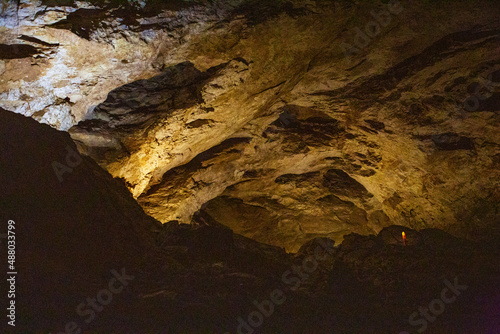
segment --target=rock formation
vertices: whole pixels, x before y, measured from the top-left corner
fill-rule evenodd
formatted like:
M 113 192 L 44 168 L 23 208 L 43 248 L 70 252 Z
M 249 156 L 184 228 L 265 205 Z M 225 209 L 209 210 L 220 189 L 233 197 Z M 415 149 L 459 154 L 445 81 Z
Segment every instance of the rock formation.
M 0 196 L 1 229 L 5 232 L 8 220 L 15 222 L 16 252 L 14 264 L 16 271 L 15 298 L 6 298 L 10 284 L 1 286 L 0 307 L 6 311 L 8 300 L 15 300 L 15 328 L 2 319 L 1 332 L 20 333 L 48 332 L 57 333 L 109 332 L 130 333 L 161 332 L 185 333 L 214 332 L 219 333 L 282 332 L 357 333 L 418 331 L 476 333 L 496 332 L 500 327 L 497 311 L 500 294 L 500 247 L 498 229 L 482 233 L 484 241 L 477 243 L 457 238 L 437 229 L 414 230 L 401 226 L 386 227 L 377 235 L 348 234 L 340 246 L 326 238 L 315 238 L 305 243 L 296 254 L 287 254 L 283 249 L 263 244 L 234 233 L 202 209 L 193 216 L 192 224 L 160 223 L 145 214 L 122 183 L 110 175 L 89 158 L 78 154 L 69 136 L 23 116 L 0 109 L 0 158 L 2 169 L 0 180 L 4 190 Z M 54 165 L 71 168 L 60 179 Z M 402 230 L 408 235 L 405 245 L 401 238 Z M 7 274 L 7 263 L 3 262 L 0 267 Z M 290 177 L 297 183 L 301 177 Z
M 24 243 L 41 234 L 28 253 L 47 267 L 26 280 L 35 286 L 36 275 L 54 270 L 60 278 L 66 271 L 77 271 L 82 262 L 52 265 L 39 252 L 49 240 L 55 244 L 47 258 L 57 257 L 69 248 L 68 259 L 82 259 L 78 249 L 56 231 L 72 231 L 90 255 L 88 276 L 99 277 L 108 274 L 112 263 L 125 262 L 138 270 L 147 262 L 145 281 L 161 280 L 156 293 L 147 283 L 131 297 L 143 308 L 142 296 L 155 300 L 148 306 L 154 314 L 166 300 L 174 300 L 193 284 L 200 293 L 168 308 L 206 320 L 233 307 L 228 304 L 212 310 L 206 308 L 209 299 L 225 300 L 226 289 L 206 295 L 196 276 L 208 277 L 233 293 L 231 301 L 246 299 L 234 290 L 239 281 L 258 295 L 277 282 L 272 280 L 320 240 L 333 240 L 338 246 L 334 261 L 317 276 L 305 294 L 292 297 L 303 302 L 282 312 L 282 320 L 334 293 L 331 282 L 351 290 L 360 287 L 354 283 L 349 289 L 349 275 L 369 284 L 365 293 L 373 297 L 368 305 L 375 306 L 377 293 L 404 293 L 389 276 L 377 277 L 376 267 L 400 271 L 404 262 L 430 257 L 433 250 L 447 253 L 435 263 L 416 264 L 423 277 L 455 275 L 453 271 L 431 272 L 425 265 L 445 265 L 455 250 L 470 243 L 474 254 L 459 263 L 462 269 L 480 258 L 477 269 L 490 278 L 487 252 L 480 243 L 497 235 L 500 215 L 500 89 L 500 5 L 494 1 L 413 1 L 233 0 L 229 1 L 73 0 L 0 1 L 0 99 L 3 146 L 4 181 L 13 197 L 5 200 L 5 213 L 27 223 L 36 219 L 22 208 L 40 209 L 40 220 Z M 342 331 L 388 327 L 380 313 L 361 325 L 327 317 L 312 323 Z M 406 232 L 415 253 L 390 245 L 388 233 L 402 227 Z M 307 332 L 307 323 L 277 321 L 265 328 L 269 331 L 290 331 L 295 325 Z M 51 308 L 33 322 L 50 329 Z M 204 329 L 202 322 L 183 327 L 175 317 L 175 331 Z M 153 327 L 135 323 L 136 330 L 163 328 L 160 313 Z M 119 318 L 94 327 L 114 331 Z M 224 320 L 218 320 L 205 327 L 220 333 Z M 99 258 L 103 244 L 112 249 L 103 262 Z M 235 301 L 234 318 L 248 311 Z M 431 248 L 451 235 L 452 245 Z M 42 307 L 44 299 L 38 299 L 27 315 Z M 73 229 L 64 225 L 71 215 L 76 216 Z M 407 312 L 416 305 L 404 302 L 399 310 Z M 23 157 L 11 147 L 27 145 Z M 340 263 L 338 278 L 331 269 L 335 260 Z M 320 314 L 328 314 L 328 297 Z M 466 318 L 460 325 L 476 329 Z M 154 274 L 155 265 L 169 267 Z M 408 296 L 415 296 L 424 291 L 416 288 Z M 78 294 L 72 287 L 62 295 Z M 347 312 L 337 304 L 336 314 Z M 169 291 L 166 284 L 181 284 Z M 393 279 L 409 282 L 404 275 Z M 88 294 L 98 286 L 91 283 Z
M 3 4 L 4 34 L 5 72 L 0 83 L 3 107 L 65 130 L 78 123 L 69 131 L 83 153 L 92 157 L 114 176 L 122 179 L 147 213 L 164 223 L 171 221 L 190 222 L 193 213 L 203 207 L 225 225 L 254 239 L 295 251 L 306 241 L 322 235 L 340 241 L 347 232 L 374 233 L 394 222 L 414 228 L 442 227 L 458 235 L 471 236 L 471 226 L 493 224 L 498 218 L 498 85 L 500 81 L 498 62 L 498 6 L 492 3 L 423 5 L 407 2 L 386 4 L 308 1 L 284 2 L 173 3 L 168 5 L 150 2 L 20 2 L 16 9 L 12 3 Z M 443 23 L 435 18 L 446 12 L 449 20 Z

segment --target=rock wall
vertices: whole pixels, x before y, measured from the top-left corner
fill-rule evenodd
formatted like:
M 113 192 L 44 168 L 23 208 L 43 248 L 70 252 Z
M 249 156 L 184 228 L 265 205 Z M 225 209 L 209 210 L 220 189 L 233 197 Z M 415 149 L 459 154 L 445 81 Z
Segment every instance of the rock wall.
M 220 224 L 204 210 L 194 214 L 191 225 L 170 222 L 163 225 L 146 215 L 125 186 L 87 157 L 79 155 L 69 135 L 26 117 L 0 109 L 0 181 L 3 190 L 0 194 L 0 232 L 0 242 L 9 259 L 0 264 L 8 283 L 0 286 L 0 308 L 6 311 L 8 321 L 0 321 L 0 333 L 79 333 L 202 333 L 261 332 L 265 333 L 318 332 L 394 333 L 427 329 L 440 333 L 495 333 L 500 325 L 497 312 L 500 293 L 500 239 L 498 231 L 477 230 L 484 240 L 477 243 L 454 237 L 438 229 L 413 230 L 402 226 L 392 226 L 382 229 L 378 235 L 348 234 L 340 246 L 326 238 L 316 238 L 305 243 L 296 254 L 286 253 L 284 249 L 260 243 L 235 233 Z M 368 194 L 340 171 L 328 171 L 325 177 L 329 183 L 342 177 L 342 183 L 363 196 Z M 301 182 L 308 177 L 287 176 L 279 179 L 279 183 L 291 181 Z

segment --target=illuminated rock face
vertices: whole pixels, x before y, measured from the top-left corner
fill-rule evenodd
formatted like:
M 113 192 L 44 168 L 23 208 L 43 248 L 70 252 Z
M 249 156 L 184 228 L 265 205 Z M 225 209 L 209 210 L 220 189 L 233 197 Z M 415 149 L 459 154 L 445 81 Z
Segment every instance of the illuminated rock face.
M 66 6 L 39 2 L 21 2 L 20 11 L 7 7 L 0 43 L 31 45 L 16 48 L 16 57 L 0 62 L 0 105 L 65 130 L 82 121 L 69 131 L 82 152 L 91 156 L 116 177 L 122 179 L 146 212 L 164 223 L 171 221 L 190 222 L 193 214 L 201 208 L 234 231 L 261 241 L 295 250 L 311 238 L 328 236 L 339 242 L 347 232 L 373 233 L 393 223 L 414 228 L 439 227 L 472 237 L 472 229 L 498 221 L 499 137 L 499 7 L 495 2 L 420 5 L 401 2 L 401 6 L 303 1 L 249 4 L 244 1 L 187 5 L 180 2 L 160 9 L 146 2 L 135 2 L 130 7 L 107 4 L 84 5 L 69 1 Z
M 305 243 L 296 254 L 287 254 L 282 248 L 263 244 L 234 233 L 203 211 L 194 215 L 191 225 L 170 222 L 162 225 L 144 213 L 125 186 L 87 157 L 79 155 L 69 135 L 33 120 L 0 108 L 0 159 L 2 163 L 0 205 L 0 221 L 15 227 L 16 249 L 15 267 L 16 331 L 20 333 L 61 333 L 74 331 L 102 333 L 217 333 L 238 332 L 242 321 L 252 324 L 249 331 L 268 333 L 316 332 L 325 333 L 364 332 L 391 333 L 428 328 L 437 333 L 487 333 L 498 326 L 498 293 L 500 246 L 498 230 L 477 232 L 485 238 L 480 244 L 454 237 L 438 229 L 413 230 L 404 226 L 392 226 L 382 229 L 378 235 L 348 234 L 340 246 L 326 238 L 315 238 Z M 324 179 L 330 190 L 344 189 L 342 193 L 369 197 L 362 187 L 338 169 L 326 171 Z M 424 314 L 415 313 L 419 322 L 407 320 L 419 305 L 427 306 L 436 317 L 442 312 L 430 307 L 437 302 L 444 285 L 450 287 L 451 281 L 456 290 L 447 291 L 446 312 L 439 320 L 426 322 Z M 319 175 L 313 172 L 300 176 L 289 174 L 278 179 L 279 185 L 294 181 L 303 186 Z M 57 163 L 71 169 L 59 177 L 52 167 Z M 343 203 L 330 196 L 338 214 Z M 259 324 L 252 320 L 261 313 L 267 318 Z M 0 332 L 11 332 L 11 326 L 3 322 Z M 244 207 L 237 201 L 224 200 L 226 209 L 232 203 Z M 408 238 L 403 242 L 403 231 Z

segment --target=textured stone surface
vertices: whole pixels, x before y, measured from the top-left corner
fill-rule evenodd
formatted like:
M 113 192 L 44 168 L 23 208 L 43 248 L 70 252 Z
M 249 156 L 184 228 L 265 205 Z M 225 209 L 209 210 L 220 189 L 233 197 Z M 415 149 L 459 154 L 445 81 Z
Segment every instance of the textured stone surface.
M 372 234 L 393 223 L 419 229 L 436 226 L 473 239 L 475 228 L 497 224 L 499 217 L 499 55 L 499 6 L 496 2 L 420 3 L 402 1 L 400 10 L 394 9 L 376 37 L 370 39 L 355 53 L 344 54 L 341 43 L 356 44 L 356 28 L 364 29 L 377 13 L 387 9 L 383 3 L 314 1 L 272 2 L 258 1 L 204 2 L 132 5 L 96 2 L 92 5 L 69 1 L 66 5 L 23 1 L 17 11 L 11 6 L 4 9 L 1 43 L 12 46 L 23 41 L 37 50 L 33 57 L 2 59 L 6 68 L 0 79 L 0 105 L 64 130 L 81 121 L 69 131 L 79 148 L 124 182 L 147 213 L 164 223 L 171 221 L 190 223 L 193 214 L 202 207 L 219 222 L 248 237 L 295 251 L 305 242 L 316 237 L 329 237 L 339 242 L 347 233 Z M 36 51 L 25 47 L 17 52 L 24 56 Z
M 381 333 L 419 330 L 422 325 L 408 322 L 409 315 L 440 297 L 446 280 L 460 286 L 459 294 L 448 290 L 445 296 L 454 299 L 436 319 L 427 323 L 429 331 L 440 333 L 494 333 L 500 325 L 497 311 L 500 293 L 500 239 L 498 230 L 475 229 L 484 240 L 477 243 L 454 237 L 438 229 L 413 230 L 404 226 L 389 226 L 376 235 L 347 234 L 340 245 L 327 238 L 315 238 L 306 242 L 296 254 L 287 254 L 284 249 L 260 243 L 240 235 L 221 225 L 205 210 L 196 211 L 190 224 L 167 223 L 162 225 L 144 213 L 125 186 L 87 157 L 79 156 L 68 134 L 38 123 L 32 119 L 0 109 L 0 181 L 3 191 L 0 195 L 0 224 L 3 232 L 9 220 L 15 220 L 16 250 L 16 333 L 63 332 L 70 328 L 84 332 L 112 333 L 164 333 L 238 332 L 240 318 L 249 321 L 268 304 L 276 290 L 282 296 L 255 331 L 266 333 L 292 332 Z M 305 187 L 315 180 L 321 183 L 326 179 L 329 186 L 346 185 L 357 194 L 365 194 L 365 190 L 339 170 L 331 169 L 324 173 L 286 174 L 278 179 L 277 184 L 295 183 Z M 237 199 L 224 199 L 226 209 L 233 205 L 259 220 L 259 211 Z M 54 161 L 73 166 L 60 182 L 53 169 Z M 329 199 L 337 212 L 352 206 L 331 195 Z M 13 332 L 4 320 L 0 325 L 0 332 Z M 114 279 L 113 269 L 125 276 L 121 281 Z M 7 309 L 6 298 L 2 298 L 0 307 Z M 403 230 L 407 236 L 406 246 L 401 239 Z M 7 272 L 6 261 L 0 267 Z M 8 295 L 3 284 L 1 293 Z M 90 310 L 95 310 L 94 317 L 90 317 Z M 124 278 L 127 284 L 120 288 Z

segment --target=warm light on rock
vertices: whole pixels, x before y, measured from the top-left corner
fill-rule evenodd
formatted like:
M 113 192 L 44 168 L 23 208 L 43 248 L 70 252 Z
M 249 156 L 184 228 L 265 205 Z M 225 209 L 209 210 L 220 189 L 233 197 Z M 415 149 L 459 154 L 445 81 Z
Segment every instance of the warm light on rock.
M 0 185 L 0 270 L 8 280 L 0 285 L 0 306 L 3 310 L 0 333 L 425 333 L 498 333 L 500 235 L 500 94 L 499 1 L 231 0 L 89 0 L 1 0 L 0 5 Z

